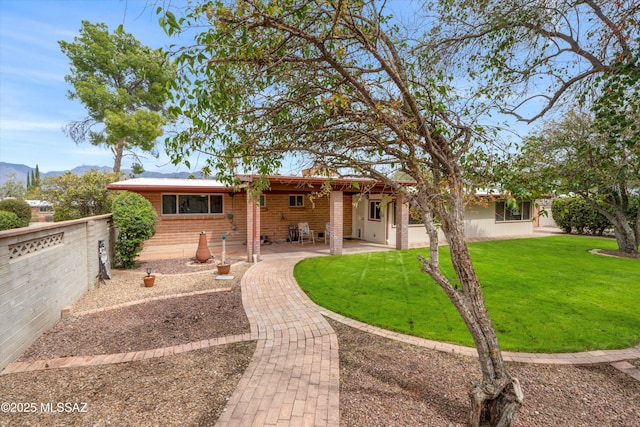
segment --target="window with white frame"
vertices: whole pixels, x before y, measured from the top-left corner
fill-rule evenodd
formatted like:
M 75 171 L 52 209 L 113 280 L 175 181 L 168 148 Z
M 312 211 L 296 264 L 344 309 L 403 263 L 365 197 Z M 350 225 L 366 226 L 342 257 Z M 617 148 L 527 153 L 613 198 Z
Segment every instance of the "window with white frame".
M 372 200 L 370 201 L 369 202 L 369 220 L 377 221 L 381 220 L 381 203 L 379 200 L 375 201 L 376 200 Z
M 289 207 L 304 207 L 304 195 L 289 195 Z
M 162 215 L 201 214 L 223 214 L 224 210 L 223 203 L 223 195 L 219 194 L 206 195 L 196 194 L 162 194 Z
M 531 201 L 524 201 L 522 202 L 518 202 L 517 205 L 511 206 L 505 202 L 496 202 L 496 214 L 495 216 L 496 222 L 521 221 L 527 221 L 531 220 Z

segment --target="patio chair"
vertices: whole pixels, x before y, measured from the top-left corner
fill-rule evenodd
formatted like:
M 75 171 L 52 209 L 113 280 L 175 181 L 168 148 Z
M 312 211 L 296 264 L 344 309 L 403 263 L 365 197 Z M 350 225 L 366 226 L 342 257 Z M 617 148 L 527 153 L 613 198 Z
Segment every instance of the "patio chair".
M 299 223 L 298 225 L 299 237 L 299 241 L 302 245 L 304 243 L 305 239 L 310 242 L 314 244 L 315 244 L 314 231 L 309 229 L 309 225 L 305 222 L 306 223 Z
M 290 224 L 288 227 L 288 235 L 286 240 L 292 243 L 300 241 L 299 240 L 299 234 L 298 227 L 294 224 Z
M 326 222 L 325 224 L 324 239 L 324 243 L 326 244 L 330 242 L 330 222 Z

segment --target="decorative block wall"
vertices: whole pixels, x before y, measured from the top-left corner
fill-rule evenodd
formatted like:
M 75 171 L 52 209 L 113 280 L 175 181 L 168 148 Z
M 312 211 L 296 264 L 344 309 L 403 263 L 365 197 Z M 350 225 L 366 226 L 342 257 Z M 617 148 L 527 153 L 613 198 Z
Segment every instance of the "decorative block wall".
M 110 214 L 59 223 L 39 223 L 24 228 L 0 232 L 0 370 L 15 359 L 60 318 L 62 308 L 73 303 L 88 290 L 95 286 L 96 277 L 99 272 L 98 241 L 103 239 L 108 249 L 113 247 L 113 226 Z

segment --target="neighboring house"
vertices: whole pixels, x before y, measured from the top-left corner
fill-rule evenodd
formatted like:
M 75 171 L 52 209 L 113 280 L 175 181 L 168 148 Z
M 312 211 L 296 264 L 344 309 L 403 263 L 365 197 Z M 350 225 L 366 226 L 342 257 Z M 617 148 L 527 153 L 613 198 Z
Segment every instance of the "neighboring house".
M 138 193 L 150 201 L 158 214 L 156 234 L 145 245 L 197 244 L 200 231 L 206 231 L 210 245 L 220 245 L 222 236 L 226 236 L 227 244 L 246 244 L 248 261 L 256 254 L 259 258 L 261 241 L 285 242 L 293 236 L 290 229 L 305 221 L 315 233 L 316 241 L 324 244 L 325 226 L 328 222 L 330 254 L 342 254 L 342 239 L 359 239 L 403 249 L 428 245 L 428 238 L 423 225 L 412 219 L 408 207 L 382 183 L 373 181 L 306 176 L 269 176 L 270 188 L 251 199 L 253 176 L 239 176 L 242 184 L 234 189 L 214 180 L 184 179 L 138 178 L 116 182 L 107 186 L 111 190 L 126 190 Z M 531 201 L 520 202 L 517 209 L 510 209 L 505 202 L 488 195 L 482 202 L 467 207 L 466 232 L 468 238 L 496 237 L 532 234 L 534 209 Z
M 53 207 L 47 201 L 37 200 L 25 200 L 29 205 L 31 209 L 32 221 L 41 222 L 45 221 L 49 222 L 53 221 L 53 213 L 54 215 Z

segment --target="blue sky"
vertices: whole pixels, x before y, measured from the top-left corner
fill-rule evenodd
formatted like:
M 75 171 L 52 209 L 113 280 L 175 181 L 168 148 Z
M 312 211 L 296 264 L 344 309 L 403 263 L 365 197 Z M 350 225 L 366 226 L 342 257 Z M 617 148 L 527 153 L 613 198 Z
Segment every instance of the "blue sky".
M 87 112 L 79 101 L 67 99 L 67 92 L 70 87 L 64 80 L 64 76 L 69 73 L 69 62 L 58 46 L 58 40 L 72 41 L 79 32 L 82 19 L 93 23 L 104 22 L 111 32 L 120 24 L 144 44 L 154 48 L 167 46 L 177 40 L 170 40 L 160 28 L 154 7 L 146 8 L 146 0 L 0 0 L 0 161 L 37 166 L 44 172 L 63 170 L 83 165 L 113 166 L 111 151 L 88 144 L 77 145 L 61 130 L 67 123 L 84 118 Z M 165 155 L 159 159 L 149 158 L 143 161 L 146 170 L 169 173 L 179 170 L 187 170 L 185 166 L 178 168 L 169 163 Z M 125 159 L 123 167 L 128 168 L 131 160 Z
M 111 32 L 120 24 L 144 44 L 153 48 L 166 47 L 180 41 L 166 36 L 160 27 L 154 6 L 147 8 L 147 0 L 0 0 L 0 161 L 23 164 L 33 167 L 37 164 L 42 172 L 65 170 L 84 165 L 113 166 L 112 153 L 106 149 L 88 144 L 76 145 L 62 130 L 65 124 L 86 117 L 86 112 L 80 101 L 67 99 L 68 86 L 63 77 L 70 72 L 68 58 L 62 53 L 57 42 L 61 40 L 72 41 L 79 32 L 82 20 L 106 23 Z M 187 170 L 186 166 L 176 167 L 169 162 L 163 147 L 159 145 L 160 159 L 149 157 L 142 160 L 146 170 L 168 173 Z M 292 162 L 283 173 L 297 173 L 296 164 Z M 192 159 L 193 170 L 197 170 L 204 164 Z M 124 158 L 123 168 L 129 168 L 132 158 Z M 184 0 L 173 0 L 171 5 L 184 4 Z M 407 3 L 398 2 L 402 6 L 398 12 L 402 12 Z M 161 0 L 159 4 L 169 4 Z

